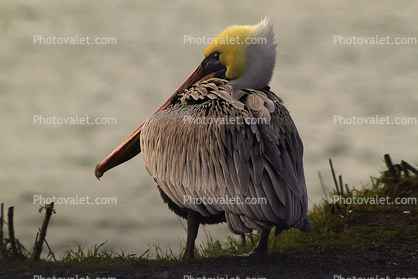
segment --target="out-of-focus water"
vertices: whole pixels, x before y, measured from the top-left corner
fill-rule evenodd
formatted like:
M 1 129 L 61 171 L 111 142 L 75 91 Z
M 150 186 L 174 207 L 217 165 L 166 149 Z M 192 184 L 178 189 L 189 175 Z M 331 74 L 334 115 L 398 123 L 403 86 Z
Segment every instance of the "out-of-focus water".
M 398 37 L 418 37 L 418 3 L 393 1 L 321 1 L 317 2 L 237 1 L 228 2 L 164 1 L 147 2 L 143 1 L 3 1 L 0 5 L 0 149 L 0 202 L 15 206 L 15 225 L 17 237 L 27 246 L 31 245 L 44 216 L 36 212 L 40 203 L 34 204 L 34 196 L 51 197 L 116 197 L 117 205 L 57 205 L 48 230 L 47 239 L 52 248 L 59 254 L 68 247 L 74 247 L 76 241 L 85 247 L 108 240 L 106 247 L 141 254 L 151 245 L 158 244 L 164 249 L 169 244 L 175 251 L 185 234 L 177 218 L 162 202 L 154 182 L 145 170 L 141 156 L 108 172 L 99 183 L 93 175 L 93 168 L 163 103 L 201 61 L 205 45 L 184 44 L 184 35 L 214 37 L 226 27 L 235 24 L 255 24 L 266 14 L 272 19 L 278 45 L 277 63 L 271 86 L 272 90 L 284 100 L 296 123 L 305 145 L 305 170 L 311 202 L 318 202 L 323 195 L 316 173 L 321 171 L 328 186 L 333 187 L 327 159 L 332 157 L 337 174 L 343 174 L 344 181 L 359 188 L 368 185 L 369 175 L 377 176 L 384 165 L 381 159 L 385 153 L 390 153 L 395 163 L 402 159 L 412 163 L 417 161 L 416 139 L 418 134 L 418 125 L 334 125 L 334 114 L 346 117 L 390 117 L 392 122 L 397 117 L 418 117 L 418 44 L 396 45 L 334 44 L 334 35 L 345 37 L 389 37 L 392 42 Z M 115 37 L 118 43 L 111 45 L 34 45 L 34 35 L 45 37 Z M 117 119 L 117 125 L 48 125 L 34 124 L 34 117 L 111 117 Z M 213 238 L 223 241 L 229 232 L 226 225 L 207 226 Z M 204 233 L 200 231 L 199 245 L 204 241 Z

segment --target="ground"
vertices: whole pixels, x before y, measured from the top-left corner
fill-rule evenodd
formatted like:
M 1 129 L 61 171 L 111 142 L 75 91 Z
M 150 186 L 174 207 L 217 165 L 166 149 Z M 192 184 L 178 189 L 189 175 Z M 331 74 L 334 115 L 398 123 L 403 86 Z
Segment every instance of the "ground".
M 178 263 L 178 264 L 166 264 L 149 267 L 142 267 L 139 263 L 137 268 L 129 271 L 108 271 L 94 272 L 73 267 L 69 268 L 50 268 L 38 270 L 32 268 L 19 270 L 0 270 L 0 278 L 4 279 L 27 278 L 38 279 L 52 277 L 75 277 L 104 278 L 179 278 L 185 279 L 200 278 L 234 279 L 241 278 L 269 278 L 330 278 L 335 279 L 352 278 L 418 278 L 418 245 L 409 241 L 400 241 L 389 246 L 381 245 L 369 246 L 351 245 L 341 248 L 308 247 L 276 252 L 266 256 L 212 258 Z

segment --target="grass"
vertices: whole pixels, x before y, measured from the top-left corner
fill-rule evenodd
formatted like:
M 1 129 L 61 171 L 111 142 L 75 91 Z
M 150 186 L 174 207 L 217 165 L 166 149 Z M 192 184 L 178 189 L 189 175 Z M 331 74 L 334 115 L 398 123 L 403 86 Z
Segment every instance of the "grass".
M 284 231 L 278 236 L 270 235 L 269 246 L 272 252 L 291 249 L 302 249 L 309 246 L 318 247 L 333 247 L 342 249 L 348 245 L 381 245 L 390 246 L 402 241 L 418 242 L 418 176 L 410 165 L 407 169 L 404 164 L 394 165 L 388 164 L 388 169 L 382 172 L 380 178 L 371 178 L 371 187 L 367 189 L 349 189 L 348 185 L 343 186 L 342 177 L 336 178 L 331 162 L 330 162 L 336 188 L 329 194 L 339 196 L 341 202 L 332 203 L 325 198 L 322 202 L 316 204 L 308 216 L 313 228 L 310 233 L 304 233 L 295 229 Z M 103 250 L 102 246 L 106 243 L 97 244 L 89 248 L 85 248 L 78 244 L 76 249 L 69 249 L 61 255 L 59 260 L 53 262 L 51 256 L 37 262 L 28 260 L 30 252 L 26 251 L 25 260 L 11 260 L 3 255 L 0 260 L 0 265 L 4 268 L 17 268 L 29 265 L 33 267 L 77 267 L 94 270 L 110 269 L 117 270 L 127 270 L 140 267 L 147 269 L 157 265 L 173 265 L 180 261 L 183 250 L 184 241 L 180 241 L 180 254 L 175 254 L 170 247 L 165 251 L 158 245 L 151 246 L 142 255 L 128 254 L 123 251 L 118 252 Z M 247 235 L 245 245 L 241 240 L 228 236 L 225 242 L 213 241 L 209 234 L 208 248 L 201 245 L 196 248 L 196 260 L 212 257 L 223 257 L 250 252 L 260 237 L 259 233 Z M 411 204 L 396 204 L 396 201 L 407 201 Z M 384 204 L 371 203 L 372 199 L 376 201 L 385 201 Z M 358 203 L 353 204 L 354 198 Z

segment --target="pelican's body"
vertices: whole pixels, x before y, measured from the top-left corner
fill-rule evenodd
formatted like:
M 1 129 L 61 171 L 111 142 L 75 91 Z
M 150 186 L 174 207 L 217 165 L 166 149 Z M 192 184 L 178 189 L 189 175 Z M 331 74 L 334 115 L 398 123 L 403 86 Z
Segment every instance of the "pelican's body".
M 227 29 L 216 38 L 222 38 L 233 35 L 242 39 L 261 37 L 267 38 L 264 45 L 220 44 L 217 40 L 206 48 L 203 62 L 185 83 L 175 92 L 171 98 L 101 164 L 96 169 L 96 174 L 99 178 L 104 171 L 125 161 L 142 152 L 146 169 L 157 183 L 163 199 L 174 212 L 188 221 L 188 234 L 184 257 L 193 257 L 195 240 L 199 224 L 212 224 L 226 221 L 231 231 L 236 234 L 248 233 L 254 230 L 262 230 L 262 237 L 253 252 L 268 253 L 267 240 L 271 228 L 276 226 L 276 232 L 293 227 L 309 232 L 311 226 L 306 216 L 308 204 L 302 161 L 303 146 L 296 127 L 282 101 L 267 86 L 271 78 L 275 62 L 275 47 L 271 23 L 267 19 L 255 26 L 234 26 Z

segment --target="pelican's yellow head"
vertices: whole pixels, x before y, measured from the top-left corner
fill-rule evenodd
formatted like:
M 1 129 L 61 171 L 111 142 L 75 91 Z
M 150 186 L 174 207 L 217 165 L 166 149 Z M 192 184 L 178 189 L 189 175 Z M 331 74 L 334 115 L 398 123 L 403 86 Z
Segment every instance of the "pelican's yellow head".
M 269 19 L 265 18 L 258 25 L 251 25 L 239 26 L 235 25 L 227 28 L 215 38 L 212 42 L 204 51 L 205 60 L 215 53 L 218 53 L 219 62 L 226 67 L 225 77 L 229 80 L 234 87 L 260 89 L 264 88 L 270 81 L 274 68 L 276 55 L 274 39 L 274 34 L 272 29 L 272 25 Z
M 205 58 L 211 54 L 215 52 L 220 52 L 219 58 L 222 64 L 227 66 L 226 77 L 231 80 L 235 79 L 242 75 L 245 69 L 245 61 L 246 41 L 250 36 L 255 27 L 250 25 L 242 26 L 236 25 L 229 27 L 219 34 L 205 50 L 204 53 Z

